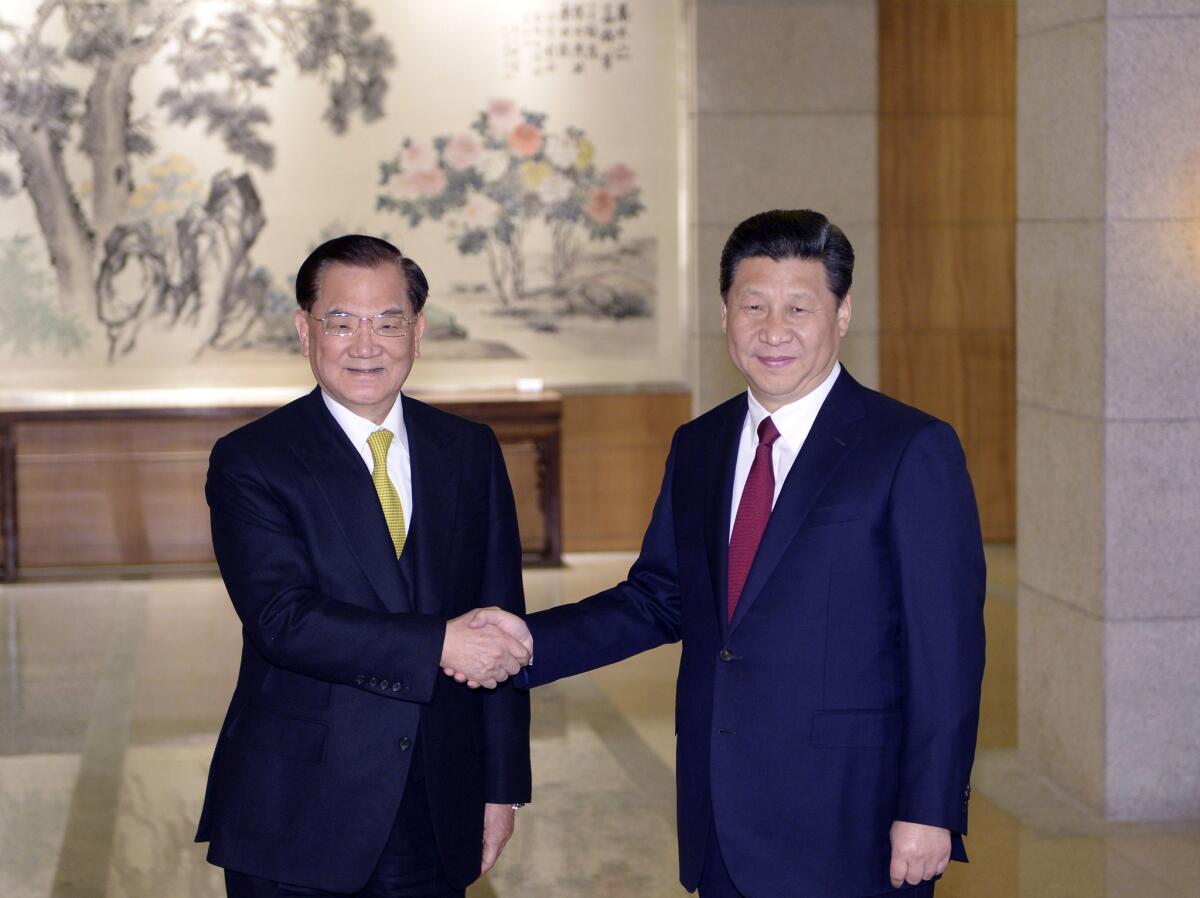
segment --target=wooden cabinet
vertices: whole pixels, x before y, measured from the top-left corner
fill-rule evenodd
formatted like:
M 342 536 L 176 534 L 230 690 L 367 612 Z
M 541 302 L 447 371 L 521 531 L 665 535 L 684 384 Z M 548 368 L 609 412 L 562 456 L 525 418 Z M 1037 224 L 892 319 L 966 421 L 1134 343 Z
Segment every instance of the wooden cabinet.
M 269 411 L 270 407 L 221 407 L 21 409 L 0 410 L 0 538 L 3 542 L 0 578 L 13 581 L 19 574 L 176 573 L 212 569 L 213 558 L 203 489 L 209 451 L 218 437 Z M 526 565 L 559 565 L 562 551 L 561 478 L 562 398 L 556 393 L 522 394 L 483 393 L 422 397 L 436 406 L 491 426 L 500 441 L 514 486 Z

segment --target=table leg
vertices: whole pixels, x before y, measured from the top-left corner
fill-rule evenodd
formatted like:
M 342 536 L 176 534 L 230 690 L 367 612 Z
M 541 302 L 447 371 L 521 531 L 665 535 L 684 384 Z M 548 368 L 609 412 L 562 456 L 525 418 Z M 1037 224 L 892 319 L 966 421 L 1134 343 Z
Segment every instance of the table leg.
M 17 497 L 16 468 L 16 448 L 12 423 L 0 423 L 0 531 L 3 541 L 3 559 L 0 565 L 0 581 L 10 582 L 17 580 L 18 568 Z

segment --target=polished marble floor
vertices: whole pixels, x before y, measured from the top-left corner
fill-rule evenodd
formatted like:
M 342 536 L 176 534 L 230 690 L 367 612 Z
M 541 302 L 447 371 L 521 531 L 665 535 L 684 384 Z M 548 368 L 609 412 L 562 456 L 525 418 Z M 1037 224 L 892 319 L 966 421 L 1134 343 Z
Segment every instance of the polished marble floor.
M 0 587 L 0 898 L 200 898 L 223 895 L 220 877 L 192 842 L 210 750 L 236 674 L 240 643 L 237 621 L 216 578 L 173 580 L 36 583 Z M 535 804 L 521 812 L 517 832 L 494 874 L 471 889 L 470 898 L 633 898 L 685 895 L 676 882 L 673 809 L 673 692 L 678 648 L 666 647 L 604 670 L 534 692 L 533 737 Z M 1020 768 L 1014 752 L 1016 735 L 1015 565 L 1011 548 L 989 550 L 989 653 L 969 847 L 973 863 L 953 866 L 937 893 L 942 898 L 1177 898 L 1200 895 L 1200 824 L 1108 824 Z M 630 555 L 575 556 L 564 570 L 526 572 L 530 608 L 567 601 L 611 584 L 624 574 Z

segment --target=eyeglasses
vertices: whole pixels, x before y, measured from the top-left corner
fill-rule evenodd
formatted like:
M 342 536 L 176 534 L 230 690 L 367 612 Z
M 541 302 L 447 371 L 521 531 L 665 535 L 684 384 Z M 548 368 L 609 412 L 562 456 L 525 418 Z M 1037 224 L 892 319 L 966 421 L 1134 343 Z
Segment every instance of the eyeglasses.
M 322 317 L 316 316 L 306 313 L 309 317 L 322 323 L 323 331 L 327 336 L 351 337 L 357 334 L 361 323 L 366 321 L 373 335 L 381 337 L 404 337 L 408 335 L 411 327 L 417 320 L 397 313 L 386 313 L 364 318 L 341 312 L 335 312 Z

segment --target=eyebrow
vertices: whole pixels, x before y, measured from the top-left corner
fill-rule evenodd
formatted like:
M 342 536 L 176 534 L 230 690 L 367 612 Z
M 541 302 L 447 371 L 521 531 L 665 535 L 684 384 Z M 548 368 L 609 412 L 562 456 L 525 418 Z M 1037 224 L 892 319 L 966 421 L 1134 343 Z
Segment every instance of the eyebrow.
M 799 290 L 788 291 L 785 295 L 785 299 L 814 299 L 818 297 L 814 291 L 803 289 Z M 763 297 L 768 296 L 773 292 L 757 287 L 751 286 L 743 289 L 738 295 L 742 296 Z
M 372 316 L 356 316 L 359 317 L 377 317 L 385 315 L 402 315 L 407 317 L 407 312 L 403 309 L 399 307 L 392 307 L 376 314 Z M 332 307 L 326 311 L 326 315 L 336 314 L 349 315 L 353 316 L 355 314 L 349 311 L 336 307 Z

